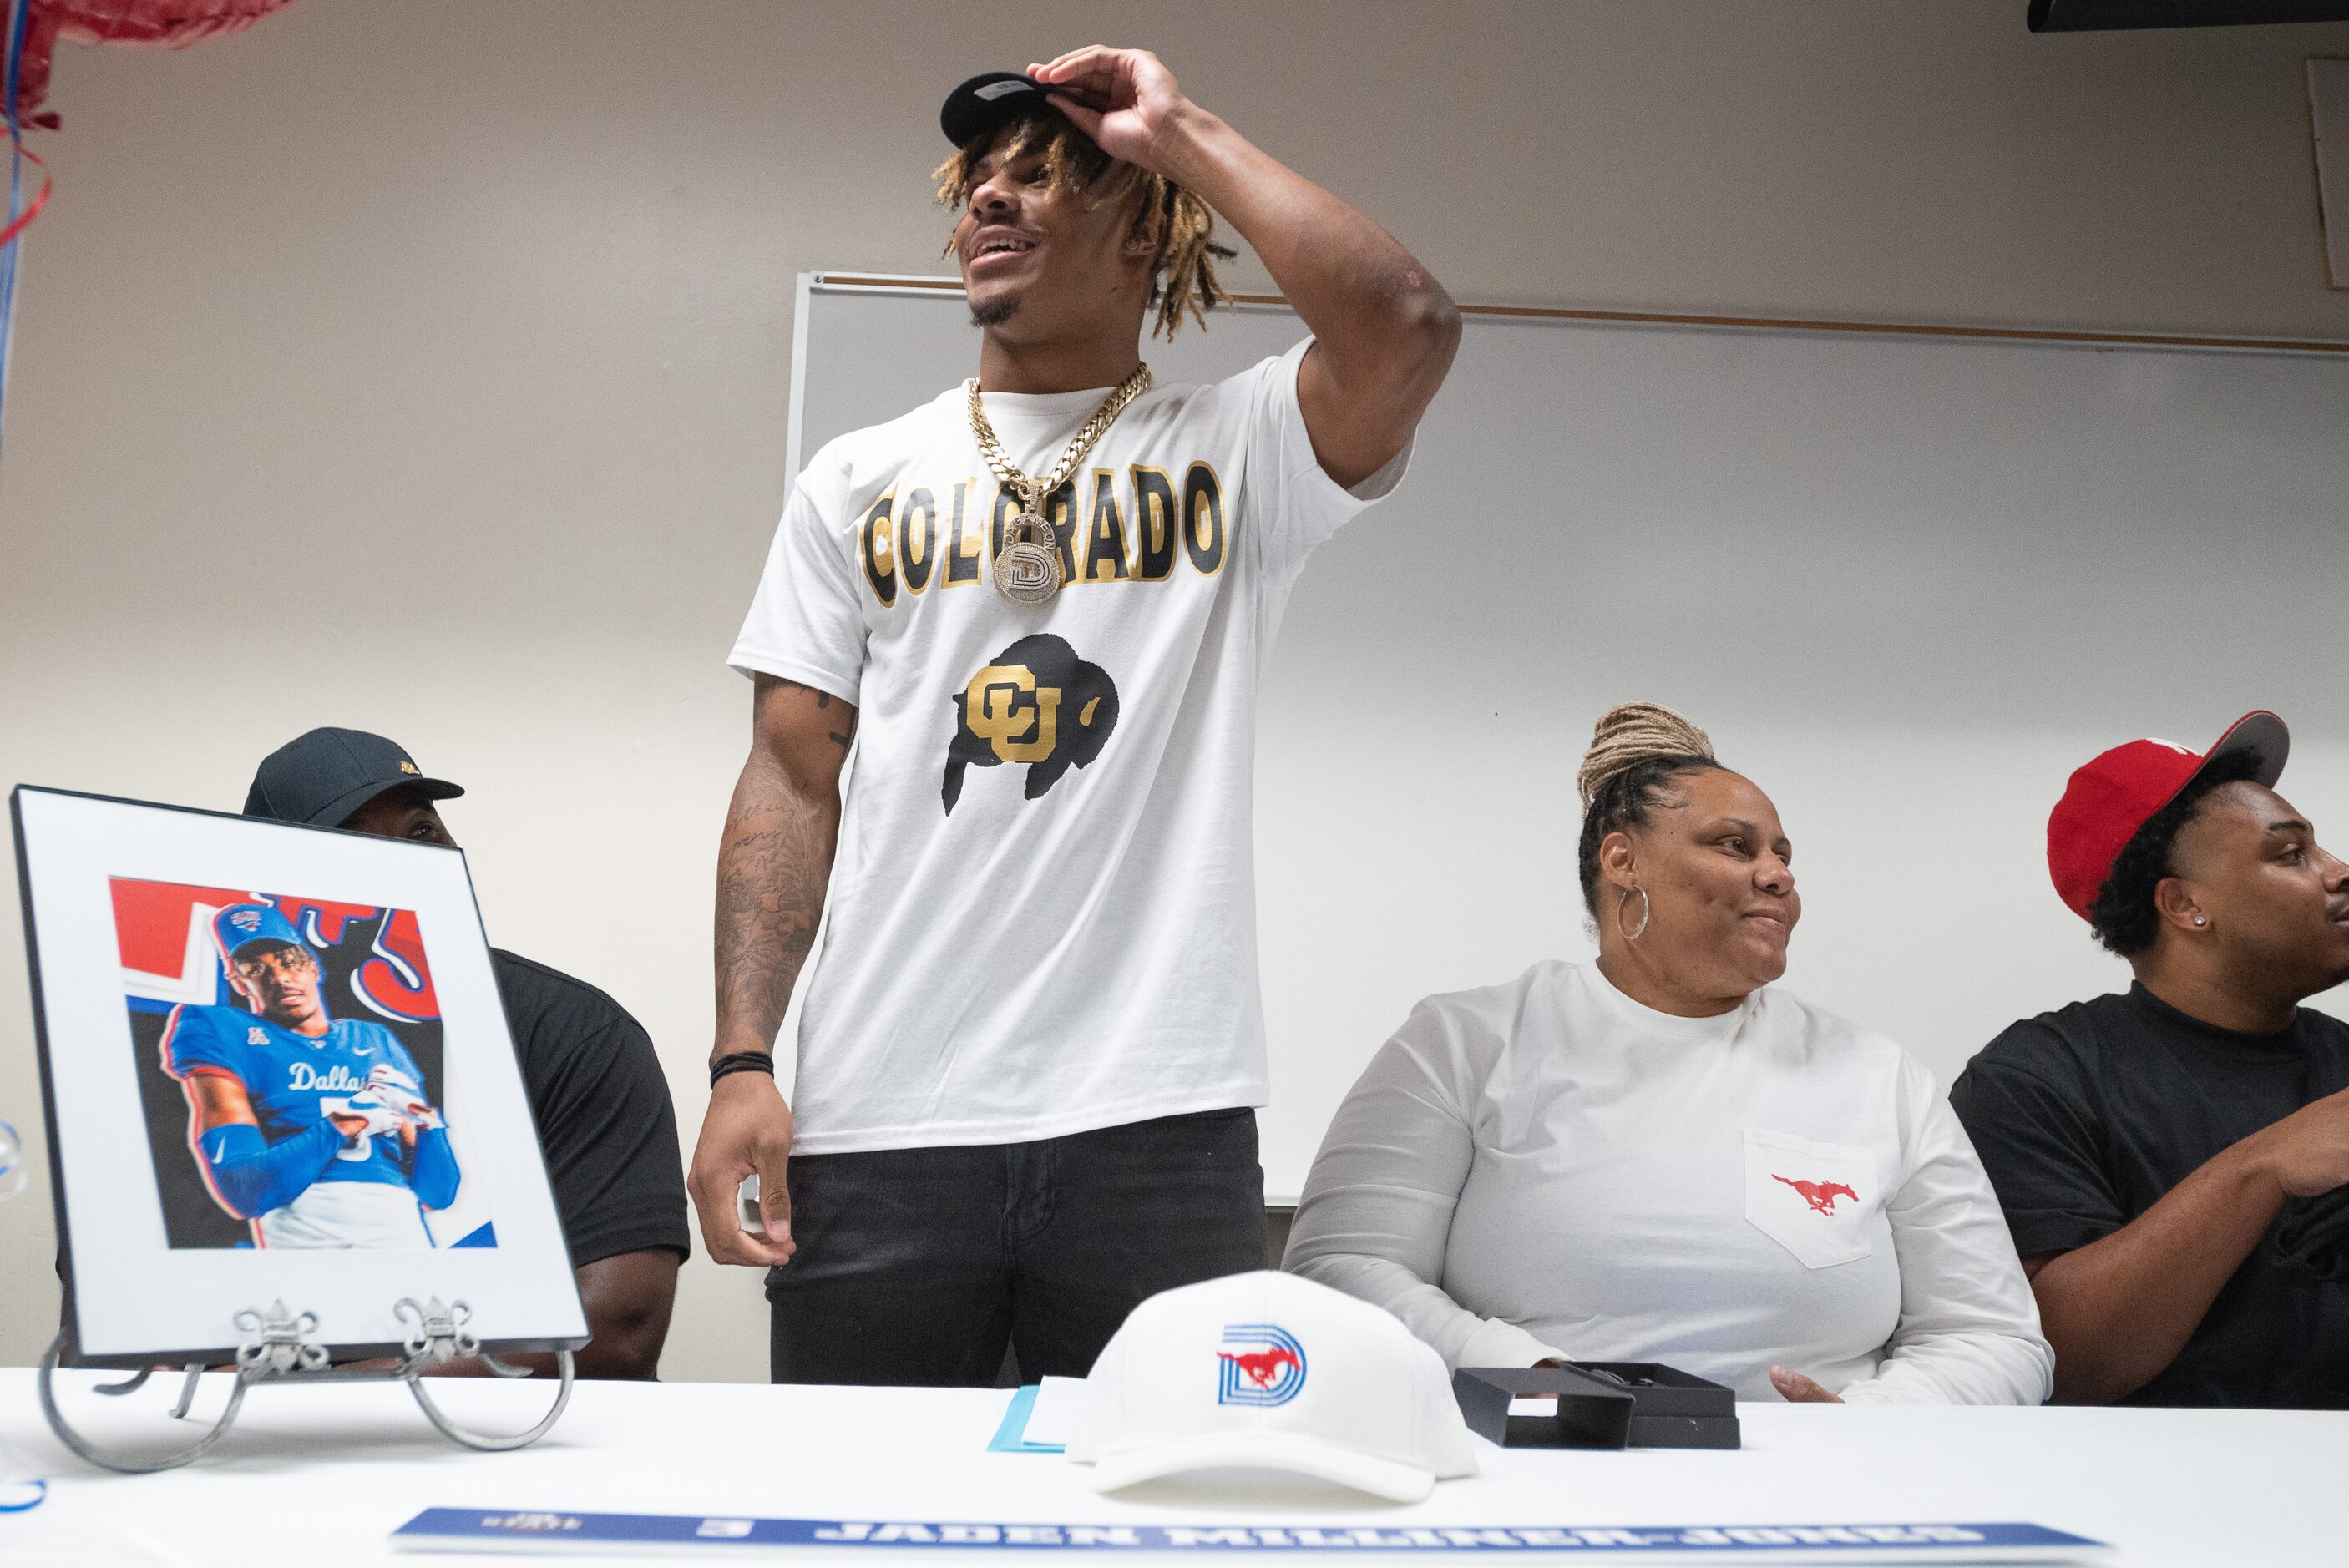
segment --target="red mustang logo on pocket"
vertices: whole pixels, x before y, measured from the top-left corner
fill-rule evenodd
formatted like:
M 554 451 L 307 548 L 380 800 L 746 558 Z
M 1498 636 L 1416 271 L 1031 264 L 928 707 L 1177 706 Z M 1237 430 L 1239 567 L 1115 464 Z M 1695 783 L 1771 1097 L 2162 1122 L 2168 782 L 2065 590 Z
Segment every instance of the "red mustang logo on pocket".
M 1835 1202 L 1840 1197 L 1857 1202 L 1857 1194 L 1850 1187 L 1840 1183 L 1817 1183 L 1807 1181 L 1793 1180 L 1774 1174 L 1773 1179 L 1794 1188 L 1813 1211 L 1821 1214 L 1833 1215 Z

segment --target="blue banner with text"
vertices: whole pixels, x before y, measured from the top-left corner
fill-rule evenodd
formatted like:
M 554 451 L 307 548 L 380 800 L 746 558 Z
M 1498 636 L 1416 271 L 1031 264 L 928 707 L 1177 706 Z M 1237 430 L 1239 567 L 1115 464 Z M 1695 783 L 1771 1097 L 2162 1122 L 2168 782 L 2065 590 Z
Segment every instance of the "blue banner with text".
M 1358 1526 L 1270 1524 L 1128 1524 L 776 1519 L 434 1508 L 427 1510 L 394 1532 L 393 1544 L 412 1549 L 589 1551 L 685 1546 L 954 1551 L 1029 1551 L 1185 1554 L 1392 1550 L 1491 1555 L 1540 1554 L 1759 1562 L 1787 1555 L 1807 1562 L 1966 1562 L 2080 1560 L 2109 1551 L 2102 1542 L 2027 1522 L 1800 1523 L 1613 1526 Z

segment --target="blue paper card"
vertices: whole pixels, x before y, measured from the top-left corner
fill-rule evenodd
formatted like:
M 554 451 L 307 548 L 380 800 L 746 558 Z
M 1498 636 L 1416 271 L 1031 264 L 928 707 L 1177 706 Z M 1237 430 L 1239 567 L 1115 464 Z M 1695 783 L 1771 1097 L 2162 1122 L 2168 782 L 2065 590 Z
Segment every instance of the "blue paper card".
M 1084 1379 L 1047 1376 L 1039 1383 L 1016 1389 L 1006 1408 L 1005 1414 L 988 1446 L 989 1451 L 1060 1455 L 1078 1425 L 1088 1392 Z
M 1004 1416 L 988 1446 L 988 1451 L 1049 1454 L 1057 1454 L 1065 1451 L 1062 1444 L 1031 1442 L 1025 1437 L 1026 1429 L 1040 1393 L 1040 1386 L 1029 1385 L 1017 1389 L 1008 1406 Z

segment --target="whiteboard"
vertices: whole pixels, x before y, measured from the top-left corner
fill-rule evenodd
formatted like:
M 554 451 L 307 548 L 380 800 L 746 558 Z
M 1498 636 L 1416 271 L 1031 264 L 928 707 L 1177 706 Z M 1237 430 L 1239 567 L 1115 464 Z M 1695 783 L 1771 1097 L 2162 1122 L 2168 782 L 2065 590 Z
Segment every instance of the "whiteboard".
M 2109 744 L 2148 734 L 2202 748 L 2245 709 L 2273 707 L 2295 729 L 2282 789 L 2339 849 L 2349 844 L 2349 696 L 2337 676 L 2349 590 L 2349 356 L 1473 316 L 1400 492 L 1344 530 L 1309 562 L 1263 679 L 1256 816 L 1262 965 L 1275 1101 L 1261 1116 L 1268 1192 L 1295 1193 L 1337 1100 L 1420 995 L 1502 982 L 1538 958 L 1593 952 L 1577 885 L 1575 769 L 1598 714 L 1619 700 L 1657 699 L 1690 714 L 1781 809 L 1806 904 L 1785 986 L 1902 1041 L 1947 1083 L 1971 1054 L 2013 1019 L 2128 984 L 2048 885 L 2044 823 L 2070 770 Z M 841 284 L 802 277 L 794 344 L 792 468 L 836 434 L 898 415 L 974 372 L 978 341 L 956 292 Z M 1163 383 L 1229 375 L 1303 335 L 1290 311 L 1246 306 L 1143 352 Z

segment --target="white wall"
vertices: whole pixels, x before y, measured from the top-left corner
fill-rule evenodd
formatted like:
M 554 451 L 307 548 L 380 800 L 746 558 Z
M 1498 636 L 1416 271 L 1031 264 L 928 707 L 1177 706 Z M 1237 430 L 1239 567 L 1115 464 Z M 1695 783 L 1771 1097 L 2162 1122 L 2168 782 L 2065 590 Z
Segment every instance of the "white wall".
M 1771 793 L 1794 840 L 1807 912 L 1785 983 L 1799 995 L 1896 1037 L 1944 1082 L 2014 1017 L 2109 988 L 2124 973 L 2047 885 L 2043 825 L 2071 769 L 2122 736 L 2148 730 L 2209 740 L 2251 706 L 2280 708 L 2300 735 L 2286 793 L 2319 824 L 2349 815 L 2349 694 L 2310 647 L 2349 570 L 2349 354 L 2216 352 L 1878 334 L 1590 325 L 1478 314 L 1420 431 L 1408 483 L 1318 551 L 1289 603 L 1258 706 L 1256 827 L 1272 1102 L 1258 1120 L 1268 1192 L 1299 1193 L 1332 1113 L 1373 1047 L 1428 993 L 1492 984 L 1537 958 L 1589 954 L 1576 883 L 1574 772 L 1596 715 L 1631 696 L 1680 705 Z M 903 410 L 961 373 L 978 347 L 957 294 L 813 287 L 802 332 L 803 449 Z M 1210 381 L 1287 348 L 1304 330 L 1292 312 L 1252 307 L 1148 352 L 1162 382 Z
M 2326 291 L 2300 60 L 2349 53 L 2349 26 L 2031 38 L 2013 3 L 1466 5 L 876 6 L 552 0 L 308 0 L 247 36 L 179 55 L 62 50 L 52 95 L 67 129 L 44 139 L 59 193 L 31 235 L 0 485 L 0 778 L 233 808 L 260 754 L 320 722 L 382 728 L 475 792 L 450 809 L 498 940 L 595 980 L 634 1009 L 663 1045 L 689 1144 L 704 1095 L 710 860 L 743 734 L 744 692 L 719 665 L 780 503 L 792 274 L 804 267 L 930 271 L 945 223 L 924 198 L 938 96 L 959 76 L 1102 36 L 1158 45 L 1201 101 L 1385 220 L 1465 299 L 2349 337 L 2349 294 Z M 665 1369 L 678 1377 L 762 1377 L 765 1316 L 754 1277 L 693 1264 Z M 31 1360 L 54 1326 L 48 1206 L 39 1188 L 0 1209 L 0 1360 Z M 40 1143 L 23 974 L 0 958 L 0 1108 Z M 1529 737 L 1528 762 L 1573 746 Z

